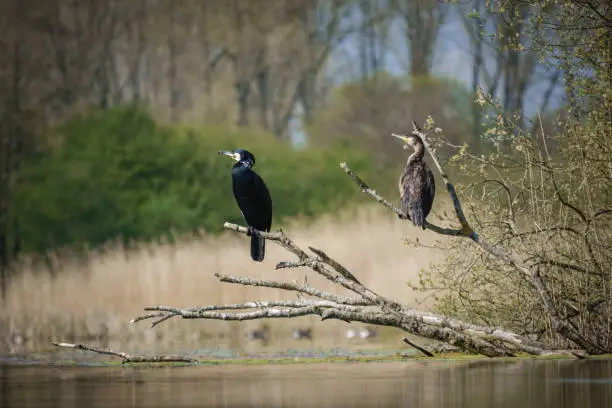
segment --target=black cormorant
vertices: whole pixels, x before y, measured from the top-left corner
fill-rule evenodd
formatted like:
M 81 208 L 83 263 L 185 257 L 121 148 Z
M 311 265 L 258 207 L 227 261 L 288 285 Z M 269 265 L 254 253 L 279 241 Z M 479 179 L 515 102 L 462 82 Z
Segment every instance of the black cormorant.
M 219 151 L 219 154 L 223 154 L 237 160 L 232 169 L 232 185 L 235 198 L 249 229 L 248 235 L 251 236 L 251 255 L 252 259 L 259 262 L 263 261 L 265 254 L 265 239 L 255 234 L 252 230 L 269 232 L 271 227 L 272 217 L 272 202 L 269 191 L 266 186 L 262 178 L 255 172 L 252 169 L 255 163 L 255 157 L 249 151 L 242 149 L 227 151 Z
M 404 148 L 412 147 L 414 151 L 409 157 L 399 179 L 399 187 L 402 212 L 410 217 L 414 225 L 424 228 L 424 222 L 431 210 L 435 194 L 435 188 L 434 175 L 424 160 L 425 147 L 423 141 L 419 136 L 414 134 L 407 136 L 392 134 L 392 136 L 396 137 L 405 142 Z

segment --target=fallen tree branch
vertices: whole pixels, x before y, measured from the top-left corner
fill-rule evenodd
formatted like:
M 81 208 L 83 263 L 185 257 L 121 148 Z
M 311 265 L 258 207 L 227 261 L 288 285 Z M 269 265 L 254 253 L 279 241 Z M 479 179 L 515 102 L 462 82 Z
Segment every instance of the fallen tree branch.
M 537 355 L 547 352 L 547 348 L 543 345 L 499 328 L 482 327 L 432 313 L 421 312 L 378 295 L 362 285 L 348 269 L 322 251 L 311 247 L 314 256 L 309 255 L 282 232 L 276 233 L 261 232 L 261 235 L 287 249 L 298 257 L 298 261 L 287 261 L 279 263 L 276 268 L 306 267 L 358 296 L 342 296 L 329 293 L 305 284 L 255 279 L 244 277 L 215 274 L 222 282 L 243 285 L 275 288 L 312 296 L 318 299 L 302 299 L 295 301 L 283 301 L 279 300 L 248 302 L 240 304 L 213 305 L 184 309 L 165 306 L 146 307 L 145 311 L 154 312 L 134 318 L 132 322 L 150 319 L 155 319 L 153 326 L 173 317 L 188 319 L 237 320 L 237 321 L 270 318 L 290 318 L 311 315 L 320 316 L 322 320 L 333 319 L 400 328 L 412 334 L 448 343 L 464 350 L 489 356 L 511 356 L 518 352 L 524 352 Z M 248 228 L 225 222 L 224 228 L 247 235 Z
M 109 355 L 121 358 L 123 363 L 144 363 L 177 362 L 185 362 L 190 363 L 197 362 L 197 360 L 182 356 L 165 355 L 153 356 L 132 355 L 124 352 L 119 352 L 108 349 L 104 349 L 81 344 L 76 344 L 60 342 L 50 342 L 55 346 L 62 348 L 78 349 L 81 350 L 88 351 L 100 354 Z
M 353 305 L 368 305 L 373 303 L 366 299 L 359 297 L 342 297 L 322 291 L 308 285 L 291 282 L 283 282 L 263 280 L 254 279 L 243 277 L 237 277 L 224 275 L 217 273 L 214 275 L 222 282 L 231 283 L 235 283 L 247 286 L 254 286 L 274 288 L 292 291 L 299 292 L 339 303 Z

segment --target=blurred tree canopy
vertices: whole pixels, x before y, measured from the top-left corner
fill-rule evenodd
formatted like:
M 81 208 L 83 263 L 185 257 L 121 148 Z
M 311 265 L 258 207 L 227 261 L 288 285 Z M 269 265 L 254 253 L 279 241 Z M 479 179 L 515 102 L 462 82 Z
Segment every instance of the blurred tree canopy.
M 472 97 L 464 85 L 458 81 L 446 78 L 413 76 L 409 78 L 395 77 L 385 73 L 379 73 L 364 80 L 345 84 L 333 90 L 330 103 L 326 109 L 319 110 L 308 127 L 310 143 L 314 146 L 333 146 L 339 143 L 352 146 L 357 146 L 369 152 L 379 167 L 388 167 L 389 163 L 404 164 L 406 153 L 396 139 L 389 136 L 391 132 L 398 133 L 408 132 L 411 128 L 411 121 L 424 122 L 428 115 L 433 115 L 440 126 L 446 130 L 445 135 L 453 144 L 467 143 L 478 149 L 478 140 L 470 133 Z
M 182 231 L 203 226 L 212 231 L 219 227 L 214 202 L 228 204 L 228 190 L 216 196 L 198 183 L 227 177 L 226 169 L 205 148 L 217 149 L 219 144 L 254 145 L 262 173 L 273 171 L 262 164 L 295 167 L 303 180 L 291 183 L 270 180 L 280 195 L 292 191 L 279 209 L 278 215 L 314 214 L 350 200 L 349 183 L 339 184 L 335 170 L 326 175 L 342 159 L 360 160 L 375 171 L 364 173 L 385 193 L 392 191 L 406 152 L 387 134 L 406 130 L 412 119 L 421 122 L 431 113 L 450 141 L 478 149 L 486 112 L 469 98 L 479 87 L 504 100 L 505 115 L 522 114 L 534 86 L 545 84 L 539 110 L 545 117 L 561 79 L 580 85 L 588 76 L 571 67 L 583 66 L 584 59 L 566 59 L 566 65 L 550 65 L 528 46 L 549 38 L 549 31 L 529 32 L 527 20 L 557 14 L 575 25 L 592 26 L 588 12 L 551 1 L 514 2 L 509 0 L 460 2 L 425 0 L 284 0 L 272 7 L 261 7 L 262 1 L 143 0 L 69 1 L 0 0 L 0 238 L 0 293 L 4 287 L 6 266 L 22 251 L 80 242 L 97 243 L 119 234 L 126 238 L 147 239 L 174 229 Z M 463 58 L 472 70 L 470 84 L 436 76 L 436 72 L 460 73 L 447 58 L 457 51 L 452 25 L 464 27 Z M 606 19 L 604 25 L 589 31 L 587 43 L 580 43 L 581 30 L 558 31 L 556 36 L 575 37 L 575 48 L 607 47 Z M 293 152 L 290 147 L 295 122 L 307 130 L 308 152 Z M 155 122 L 141 112 L 132 119 L 118 117 L 126 105 L 138 106 L 155 116 Z M 577 108 L 581 94 L 576 86 L 568 92 Z M 516 40 L 532 39 L 522 51 L 511 45 Z M 64 123 L 67 119 L 97 109 L 99 113 Z M 184 128 L 179 123 L 199 124 L 201 128 Z M 400 69 L 395 77 L 383 72 Z M 189 167 L 204 167 L 201 175 Z M 499 35 L 482 35 L 490 28 Z M 169 128 L 156 123 L 173 123 Z M 466 17 L 471 10 L 476 18 Z
M 224 220 L 242 223 L 240 211 L 235 204 L 231 189 L 231 160 L 217 153 L 219 149 L 250 148 L 256 156 L 256 169 L 266 181 L 272 193 L 276 226 L 286 216 L 311 216 L 361 197 L 338 167 L 339 160 L 348 159 L 355 168 L 368 172 L 369 161 L 365 155 L 349 150 L 316 150 L 296 151 L 270 134 L 246 130 L 239 133 L 220 126 L 196 127 L 158 125 L 149 114 L 134 108 L 124 107 L 74 118 L 56 129 L 57 146 L 21 168 L 20 181 L 11 198 L 20 227 L 22 248 L 26 251 L 37 251 L 69 245 L 98 245 L 117 237 L 127 240 L 149 240 L 173 232 L 181 233 L 201 229 L 211 232 L 221 231 Z

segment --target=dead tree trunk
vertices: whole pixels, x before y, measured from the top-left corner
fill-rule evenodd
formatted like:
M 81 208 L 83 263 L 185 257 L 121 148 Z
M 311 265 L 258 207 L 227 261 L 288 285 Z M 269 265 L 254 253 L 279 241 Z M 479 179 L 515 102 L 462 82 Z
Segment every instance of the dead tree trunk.
M 255 301 L 239 304 L 212 305 L 186 309 L 166 306 L 156 306 L 144 308 L 148 313 L 134 318 L 132 322 L 153 319 L 152 327 L 176 316 L 187 319 L 249 320 L 269 318 L 289 318 L 308 315 L 317 315 L 324 319 L 339 319 L 347 322 L 356 321 L 376 325 L 397 327 L 415 335 L 448 343 L 467 351 L 491 357 L 512 356 L 519 352 L 537 355 L 552 353 L 546 345 L 501 328 L 480 326 L 442 315 L 419 311 L 379 295 L 360 283 L 353 273 L 319 249 L 309 247 L 309 254 L 281 231 L 274 233 L 256 232 L 279 245 L 296 256 L 298 260 L 282 262 L 276 265 L 276 269 L 306 267 L 343 288 L 348 293 L 342 296 L 323 291 L 309 284 L 285 281 L 252 279 L 245 277 L 215 274 L 221 282 L 250 286 L 266 287 L 296 292 L 299 299 L 294 301 L 280 300 Z M 453 203 L 461 229 L 442 228 L 426 222 L 426 228 L 443 235 L 469 238 L 482 248 L 512 266 L 530 280 L 542 298 L 545 306 L 549 308 L 550 298 L 539 276 L 532 272 L 517 259 L 481 238 L 468 224 L 455 190 L 426 141 L 426 135 L 413 122 L 414 132 L 424 140 L 434 162 L 442 176 Z M 561 332 L 589 353 L 597 353 L 601 351 L 582 339 L 559 317 L 551 312 L 551 319 Z M 401 211 L 364 183 L 345 163 L 340 163 L 343 169 L 364 192 L 399 215 L 403 215 Z M 225 222 L 224 228 L 247 235 L 247 228 Z
M 168 74 L 170 86 L 170 97 L 169 101 L 170 115 L 170 120 L 175 123 L 178 119 L 179 91 L 179 84 L 177 67 L 178 61 L 177 19 L 175 7 L 172 7 L 170 11 L 170 31 L 168 40 L 169 62 L 169 69 Z
M 14 185 L 16 173 L 21 163 L 23 151 L 23 142 L 22 119 L 19 115 L 22 111 L 21 94 L 23 44 L 17 37 L 13 42 L 11 49 L 11 72 L 10 95 L 0 119 L 0 299 L 5 299 L 9 275 L 9 264 L 18 254 L 20 246 L 17 221 L 13 215 L 14 209 L 11 203 L 12 188 Z

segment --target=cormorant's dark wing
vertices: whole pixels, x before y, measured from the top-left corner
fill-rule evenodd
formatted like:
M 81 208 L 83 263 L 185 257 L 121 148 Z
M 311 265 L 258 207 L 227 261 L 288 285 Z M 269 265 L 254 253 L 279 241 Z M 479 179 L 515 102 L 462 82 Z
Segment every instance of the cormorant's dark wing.
M 428 216 L 432 208 L 435 195 L 435 181 L 433 172 L 427 166 L 425 169 L 423 184 L 420 192 L 424 218 Z
M 235 169 L 233 176 L 233 189 L 234 195 L 247 224 L 259 230 L 266 231 L 270 230 L 272 218 L 272 203 L 269 191 L 261 177 L 251 169 L 245 168 Z
M 257 194 L 257 206 L 259 212 L 257 218 L 257 225 L 252 226 L 259 230 L 269 232 L 271 227 L 272 215 L 272 203 L 270 194 L 264 181 L 257 173 L 254 172 L 254 180 L 255 190 Z M 250 250 L 252 259 L 259 262 L 263 261 L 265 254 L 265 238 L 253 236 L 251 239 L 251 246 Z
M 259 229 L 265 231 L 269 232 L 271 227 L 272 219 L 272 201 L 271 196 L 267 187 L 264 181 L 257 173 L 253 172 L 254 174 L 254 179 L 255 189 L 257 192 L 257 196 L 258 206 L 260 207 L 261 215 L 261 224 Z
M 269 232 L 271 227 L 272 217 L 272 202 L 269 191 L 262 178 L 256 173 L 249 168 L 237 168 L 233 173 L 233 188 L 235 198 L 245 220 L 249 226 L 261 231 Z M 261 261 L 264 259 L 265 251 L 265 239 L 257 236 L 251 236 L 251 256 L 254 261 Z
M 412 188 L 412 183 L 410 182 L 411 176 L 410 172 L 410 168 L 406 167 L 403 171 L 400 177 L 399 182 L 400 199 L 402 212 L 412 218 L 410 204 L 413 200 L 412 201 L 413 193 Z
M 406 166 L 400 178 L 400 192 L 402 211 L 409 216 L 415 225 L 422 227 L 426 218 L 431 210 L 435 193 L 435 187 L 433 174 L 423 161 Z

